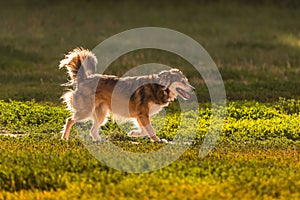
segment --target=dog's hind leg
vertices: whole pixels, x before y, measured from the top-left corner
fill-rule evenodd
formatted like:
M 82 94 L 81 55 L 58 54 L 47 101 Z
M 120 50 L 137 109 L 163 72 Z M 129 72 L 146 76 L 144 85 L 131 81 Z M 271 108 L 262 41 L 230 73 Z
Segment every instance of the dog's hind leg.
M 67 118 L 66 122 L 62 131 L 62 137 L 60 138 L 64 139 L 68 139 L 69 137 L 70 132 L 72 127 L 76 122 L 81 121 L 88 118 L 90 116 L 90 112 L 75 112 L 72 117 Z
M 90 135 L 92 136 L 94 141 L 100 141 L 101 139 L 98 132 L 100 127 L 106 123 L 106 118 L 108 110 L 108 107 L 104 104 L 99 104 L 95 109 L 94 113 L 93 114 L 93 125 L 90 131 Z
M 68 139 L 70 132 L 71 128 L 75 123 L 75 119 L 74 121 L 73 117 L 71 117 L 67 119 L 62 132 L 63 132 L 63 133 L 61 138 L 64 139 Z
M 99 124 L 97 119 L 93 119 L 93 123 L 92 127 L 90 131 L 90 135 L 91 135 L 94 141 L 100 141 L 101 139 L 99 135 L 98 131 L 100 127 L 100 124 Z

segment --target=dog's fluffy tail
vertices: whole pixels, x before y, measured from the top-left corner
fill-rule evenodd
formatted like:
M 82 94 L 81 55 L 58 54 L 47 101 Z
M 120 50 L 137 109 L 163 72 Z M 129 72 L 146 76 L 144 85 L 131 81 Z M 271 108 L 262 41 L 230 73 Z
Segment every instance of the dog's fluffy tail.
M 86 49 L 80 48 L 75 48 L 75 49 L 71 51 L 66 55 L 64 59 L 60 61 L 59 68 L 63 68 L 64 67 L 67 69 L 70 80 L 70 83 L 74 83 L 77 80 L 84 79 L 88 77 L 90 75 L 94 74 L 96 70 L 97 60 L 96 56 L 90 51 Z

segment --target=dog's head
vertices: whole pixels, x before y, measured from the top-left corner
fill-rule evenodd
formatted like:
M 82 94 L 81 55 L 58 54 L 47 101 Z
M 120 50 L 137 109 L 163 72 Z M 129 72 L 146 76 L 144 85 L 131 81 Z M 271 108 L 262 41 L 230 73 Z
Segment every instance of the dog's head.
M 185 100 L 191 99 L 189 93 L 191 93 L 195 91 L 195 88 L 190 85 L 187 78 L 186 78 L 180 70 L 176 69 L 173 69 L 169 70 L 163 71 L 158 74 L 160 80 L 160 84 L 164 86 L 172 92 L 175 99 L 178 95 Z

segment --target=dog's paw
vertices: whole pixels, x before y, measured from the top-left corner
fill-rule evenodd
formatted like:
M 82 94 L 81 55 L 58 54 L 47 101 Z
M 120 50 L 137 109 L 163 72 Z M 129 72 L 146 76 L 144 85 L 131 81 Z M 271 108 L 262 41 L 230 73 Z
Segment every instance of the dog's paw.
M 169 142 L 165 139 L 161 139 L 155 135 L 154 135 L 150 137 L 151 142 L 158 142 L 167 144 Z
M 98 134 L 97 136 L 91 135 L 93 139 L 93 141 L 97 142 L 101 141 L 101 138 Z
M 128 134 L 129 137 L 143 137 L 147 136 L 147 133 L 145 133 L 137 131 L 130 131 Z
M 167 144 L 169 143 L 168 140 L 164 139 L 161 139 L 160 142 Z
M 68 138 L 64 133 L 61 137 L 62 140 L 68 140 Z

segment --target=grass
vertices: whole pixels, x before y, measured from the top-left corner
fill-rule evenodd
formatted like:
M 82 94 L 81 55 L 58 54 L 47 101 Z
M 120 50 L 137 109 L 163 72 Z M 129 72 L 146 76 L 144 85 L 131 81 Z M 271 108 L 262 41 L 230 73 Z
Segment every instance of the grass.
M 22 130 L 30 135 L 15 137 L 0 136 L 0 199 L 98 199 L 159 199 L 163 198 L 168 199 L 251 199 L 255 198 L 268 199 L 296 199 L 300 198 L 299 165 L 300 157 L 299 150 L 300 146 L 299 121 L 300 101 L 281 99 L 274 103 L 260 103 L 247 101 L 227 103 L 227 115 L 222 133 L 217 144 L 209 154 L 201 160 L 198 156 L 199 151 L 207 130 L 210 119 L 210 109 L 206 107 L 201 107 L 199 113 L 189 112 L 190 124 L 200 113 L 201 119 L 197 128 L 196 138 L 186 152 L 177 160 L 167 167 L 150 173 L 134 174 L 120 171 L 110 168 L 93 157 L 80 139 L 78 134 L 82 129 L 72 129 L 70 141 L 61 141 L 59 132 L 68 114 L 63 107 L 59 107 L 32 102 L 1 102 L 0 119 L 0 131 L 8 133 L 20 134 Z M 113 123 L 109 122 L 102 130 L 113 143 L 127 151 L 142 153 L 159 149 L 165 145 L 150 142 L 145 139 L 131 139 Z M 164 121 L 163 128 L 157 131 L 159 136 L 172 140 L 180 126 L 190 127 L 186 124 L 176 125 L 179 117 L 176 112 L 165 117 L 158 115 L 152 119 L 155 128 Z M 185 128 L 181 134 L 189 134 L 189 128 Z M 97 148 L 103 148 L 100 142 Z
M 165 168 L 151 173 L 141 174 L 133 174 L 122 172 L 106 167 L 91 156 L 78 140 L 72 140 L 66 143 L 56 139 L 50 139 L 46 136 L 33 136 L 19 139 L 1 137 L 1 159 L 3 163 L 1 167 L 1 175 L 5 182 L 0 197 L 6 199 L 109 199 L 235 199 L 252 199 L 256 198 L 263 199 L 299 199 L 299 145 L 274 146 L 251 144 L 219 144 L 208 156 L 201 160 L 197 156 L 199 146 L 193 146 L 178 160 Z M 144 148 L 149 148 L 151 144 L 146 144 Z M 10 149 L 12 143 L 14 143 L 14 148 Z
M 300 16 L 298 2 L 290 1 L 284 3 L 276 1 L 255 2 L 246 4 L 239 1 L 229 3 L 181 2 L 165 2 L 155 1 L 151 3 L 131 1 L 125 2 L 101 2 L 92 1 L 84 2 L 56 1 L 51 3 L 32 1 L 21 2 L 15 0 L 8 2 L 1 2 L 0 14 L 1 18 L 0 44 L 0 64 L 1 68 L 0 77 L 1 83 L 0 98 L 5 99 L 30 100 L 59 102 L 59 97 L 63 90 L 58 86 L 66 81 L 65 73 L 57 69 L 58 63 L 65 53 L 77 46 L 92 48 L 110 36 L 132 28 L 148 26 L 164 27 L 176 30 L 188 35 L 200 43 L 210 54 L 219 68 L 225 83 L 227 95 L 229 100 L 246 99 L 255 99 L 259 101 L 274 101 L 283 96 L 287 98 L 299 98 L 299 56 L 300 51 L 299 40 L 299 24 Z M 186 71 L 187 75 L 202 94 L 198 96 L 203 101 L 208 101 L 209 97 L 202 80 L 191 71 L 187 70 L 191 66 L 177 56 L 162 52 L 149 52 L 145 50 L 136 54 L 134 52 L 115 63 L 116 71 L 113 66 L 109 72 L 116 74 L 122 69 L 127 69 L 150 60 L 181 68 Z M 144 56 L 135 56 L 140 54 Z

